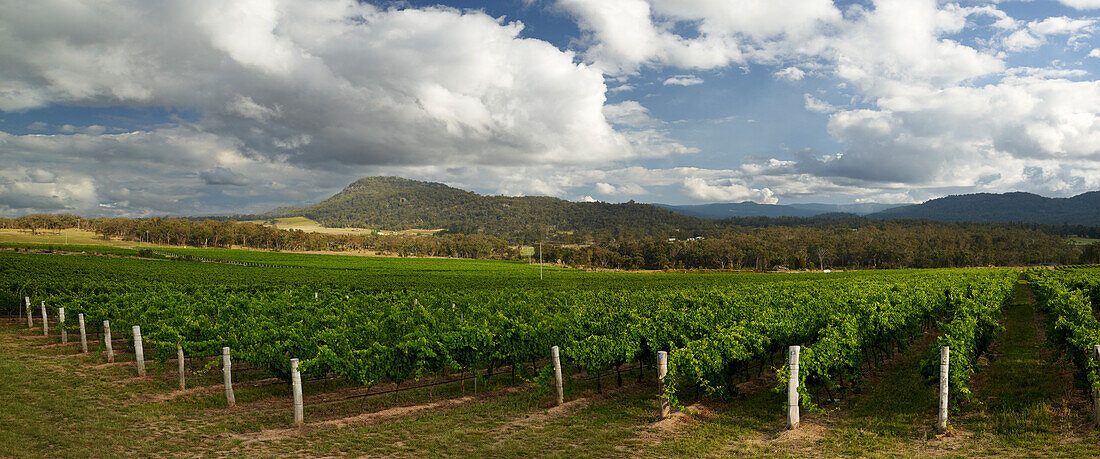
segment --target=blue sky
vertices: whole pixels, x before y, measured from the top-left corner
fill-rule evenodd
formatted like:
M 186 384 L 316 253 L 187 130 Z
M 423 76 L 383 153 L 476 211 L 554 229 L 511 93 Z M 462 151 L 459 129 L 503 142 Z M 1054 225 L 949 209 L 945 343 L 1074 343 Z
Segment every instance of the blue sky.
M 526 0 L 487 2 L 380 2 L 280 0 L 157 2 L 110 0 L 95 3 L 46 1 L 0 7 L 0 216 L 44 212 L 136 216 L 261 212 L 282 205 L 304 205 L 324 199 L 360 176 L 384 174 L 439 182 L 487 194 L 550 195 L 572 200 L 663 202 L 675 204 L 714 202 L 917 202 L 949 194 L 1024 190 L 1050 196 L 1070 196 L 1100 188 L 1100 44 L 1096 39 L 1100 0 L 973 1 L 893 0 L 834 2 L 827 0 Z

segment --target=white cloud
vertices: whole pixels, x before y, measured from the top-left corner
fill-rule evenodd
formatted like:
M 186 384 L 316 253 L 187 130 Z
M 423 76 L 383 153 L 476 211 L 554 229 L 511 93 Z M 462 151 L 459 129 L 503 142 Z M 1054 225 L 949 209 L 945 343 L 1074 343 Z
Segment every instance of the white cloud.
M 1087 56 L 1093 58 L 1100 58 L 1100 48 L 1094 48 L 1089 52 Z
M 1022 29 L 1015 32 L 1004 39 L 1003 44 L 1007 50 L 1017 52 L 1036 48 L 1043 44 L 1043 40 L 1034 35 L 1029 31 L 1025 29 Z
M 894 204 L 911 204 L 925 201 L 926 199 L 916 199 L 913 197 L 911 192 L 898 192 L 892 193 L 888 192 L 886 193 L 878 193 L 866 197 L 854 199 L 856 203 L 871 203 Z
M 664 80 L 663 85 L 667 86 L 671 85 L 686 86 L 690 86 L 700 84 L 704 82 L 704 80 L 694 75 L 677 75 Z
M 722 180 L 710 181 L 700 178 L 686 178 L 682 184 L 684 193 L 690 197 L 702 201 L 738 202 L 749 201 L 767 204 L 776 204 L 778 200 L 770 189 L 752 189 L 733 180 Z
M 602 163 L 670 152 L 663 148 L 650 148 L 614 130 L 604 118 L 605 82 L 600 73 L 544 41 L 520 37 L 523 24 L 495 19 L 481 12 L 462 12 L 448 8 L 384 9 L 350 0 L 311 1 L 293 0 L 237 2 L 227 9 L 221 2 L 206 1 L 171 4 L 112 0 L 91 5 L 49 0 L 0 8 L 0 111 L 24 110 L 53 104 L 88 105 L 172 106 L 201 113 L 199 128 L 238 143 L 252 154 L 276 156 L 308 166 L 399 164 L 439 164 Z
M 789 81 L 797 81 L 801 80 L 805 77 L 806 73 L 802 70 L 797 67 L 791 66 L 776 72 L 775 75 L 777 78 Z
M 496 193 L 628 198 L 671 191 L 693 200 L 776 202 L 777 198 L 838 193 L 899 200 L 911 189 L 954 187 L 978 190 L 1028 189 L 1062 192 L 1100 187 L 1100 127 L 1097 83 L 1084 70 L 1065 63 L 1007 68 L 1005 50 L 1024 52 L 1063 37 L 1078 57 L 1096 28 L 1095 19 L 1063 17 L 1018 21 L 991 4 L 968 6 L 932 0 L 873 0 L 839 8 L 830 0 L 604 0 L 557 0 L 557 7 L 577 20 L 582 36 L 567 52 L 526 36 L 521 23 L 448 8 L 382 8 L 350 0 L 255 0 L 226 6 L 212 0 L 170 4 L 113 0 L 91 3 L 45 0 L 0 8 L 0 110 L 9 112 L 57 105 L 175 107 L 196 117 L 122 133 L 109 126 L 62 125 L 49 135 L 0 135 L 0 161 L 23 168 L 2 171 L 0 214 L 56 206 L 60 199 L 73 208 L 142 215 L 235 209 L 259 198 L 260 211 L 279 203 L 313 201 L 361 175 L 392 173 Z M 606 104 L 607 95 L 646 87 L 633 80 L 653 68 L 666 85 L 700 84 L 705 69 L 716 82 L 730 66 L 772 69 L 776 78 L 798 81 L 810 75 L 836 79 L 834 93 L 804 94 L 804 109 L 829 115 L 828 132 L 842 146 L 835 152 L 802 151 L 781 159 L 751 160 L 724 170 L 679 167 L 652 170 L 629 165 L 638 158 L 667 158 L 699 151 L 672 136 L 674 127 L 634 100 Z M 1087 9 L 1092 2 L 1065 0 L 1066 5 Z M 974 24 L 977 16 L 993 20 L 992 28 Z
M 765 48 L 764 43 L 781 37 L 792 40 L 809 36 L 841 19 L 841 13 L 830 0 L 751 0 L 736 2 L 720 0 L 704 0 L 688 2 L 672 0 L 558 0 L 556 4 L 575 18 L 585 35 L 585 60 L 608 74 L 634 74 L 643 66 L 668 66 L 697 69 L 712 69 L 746 61 L 746 55 L 759 53 Z M 675 25 L 692 29 L 696 35 L 690 38 L 671 32 Z
M 95 186 L 89 178 L 76 176 L 58 176 L 51 172 L 38 169 L 30 169 L 17 166 L 9 169 L 0 170 L 0 214 L 21 214 L 41 212 L 85 212 L 95 207 L 98 202 Z
M 809 94 L 804 94 L 804 106 L 806 110 L 818 113 L 831 113 L 837 110 L 835 107 L 827 102 L 820 100 Z
M 1074 43 L 1090 36 L 1096 22 L 1094 19 L 1080 19 L 1058 16 L 1029 22 L 1026 28 L 1018 30 L 1005 38 L 1003 44 L 1007 50 L 1015 52 L 1023 51 L 1037 48 L 1045 44 L 1047 36 L 1058 35 L 1070 35 L 1069 43 Z
M 658 123 L 649 114 L 649 110 L 636 101 L 629 100 L 616 104 L 606 104 L 603 109 L 605 116 L 609 123 L 635 128 L 642 128 L 652 126 Z
M 1065 5 L 1079 10 L 1094 9 L 1100 9 L 1100 0 L 1057 0 L 1061 3 Z
M 617 186 L 604 182 L 599 182 L 595 184 L 595 189 L 598 194 L 609 196 L 630 196 L 635 197 L 647 194 L 647 189 L 636 183 L 625 183 Z

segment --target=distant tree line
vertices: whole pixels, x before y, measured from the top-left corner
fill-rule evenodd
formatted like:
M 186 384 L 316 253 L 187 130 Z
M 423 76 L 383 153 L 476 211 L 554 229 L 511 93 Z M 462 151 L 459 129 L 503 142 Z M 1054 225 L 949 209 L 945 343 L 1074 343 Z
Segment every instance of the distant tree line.
M 431 237 L 367 234 L 345 235 L 314 233 L 297 230 L 283 230 L 258 224 L 225 220 L 198 220 L 171 218 L 132 219 L 126 218 L 104 218 L 88 219 L 66 214 L 51 215 L 37 214 L 11 219 L 0 218 L 0 228 L 29 229 L 33 232 L 71 228 L 78 228 L 93 231 L 104 238 L 172 245 L 221 248 L 242 247 L 281 251 L 329 251 L 370 250 L 403 256 L 428 256 L 487 259 L 519 259 L 518 250 L 507 245 L 503 240 L 491 236 L 454 234 Z
M 543 258 L 571 266 L 622 269 L 748 269 L 758 270 L 846 268 L 850 269 L 994 266 L 1019 266 L 1049 264 L 1100 263 L 1100 243 L 1080 248 L 1059 237 L 1006 225 L 984 224 L 951 224 L 919 222 L 866 221 L 857 227 L 771 227 L 728 229 L 717 236 L 684 240 L 628 240 L 583 246 L 558 245 L 543 248 Z
M 1084 246 L 1071 245 L 1062 237 L 1042 231 L 1049 228 L 1010 224 L 947 223 L 908 220 L 834 219 L 741 219 L 739 226 L 727 221 L 721 230 L 707 230 L 702 235 L 678 229 L 676 238 L 637 236 L 625 232 L 578 244 L 574 241 L 555 240 L 542 245 L 543 260 L 574 267 L 625 269 L 751 269 L 756 270 L 845 268 L 849 269 L 1035 265 L 1046 264 L 1100 263 L 1100 243 Z M 199 247 L 241 247 L 285 251 L 329 251 L 370 250 L 394 255 L 514 260 L 523 259 L 519 250 L 496 236 L 452 231 L 429 236 L 364 234 L 339 235 L 287 230 L 230 220 L 159 218 L 138 219 L 120 218 L 87 219 L 70 214 L 36 214 L 12 219 L 0 218 L 0 228 L 28 229 L 34 232 L 72 228 L 90 230 L 105 238 Z

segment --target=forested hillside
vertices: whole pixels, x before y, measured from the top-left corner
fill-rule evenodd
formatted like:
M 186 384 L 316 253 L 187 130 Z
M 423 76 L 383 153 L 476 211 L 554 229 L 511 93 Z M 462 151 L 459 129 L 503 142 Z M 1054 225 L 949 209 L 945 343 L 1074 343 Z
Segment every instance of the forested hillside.
M 276 209 L 265 216 L 272 217 L 305 216 L 329 227 L 362 227 L 389 230 L 445 228 L 452 232 L 490 234 L 517 243 L 543 240 L 548 235 L 554 238 L 582 242 L 591 238 L 627 238 L 664 236 L 677 230 L 704 231 L 717 229 L 718 223 L 677 213 L 651 205 L 631 202 L 618 204 L 595 202 L 573 202 L 551 197 L 528 197 L 484 196 L 438 183 L 423 182 L 394 177 L 369 177 L 358 180 L 330 198 L 308 207 Z
M 1018 222 L 1029 223 L 1085 225 L 1095 226 L 1100 225 L 1100 191 L 1093 191 L 1069 198 L 1048 198 L 1030 193 L 1018 192 L 999 194 L 984 193 L 952 196 L 931 200 L 922 204 L 906 206 L 889 209 L 869 215 L 873 218 L 890 219 L 911 218 L 955 222 Z

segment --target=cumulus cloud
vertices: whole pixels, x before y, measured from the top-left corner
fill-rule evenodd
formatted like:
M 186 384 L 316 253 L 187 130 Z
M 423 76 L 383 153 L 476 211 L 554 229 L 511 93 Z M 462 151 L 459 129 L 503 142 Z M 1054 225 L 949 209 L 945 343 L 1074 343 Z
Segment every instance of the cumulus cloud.
M 694 75 L 677 75 L 664 80 L 663 85 L 670 86 L 668 85 L 687 86 L 697 85 L 704 82 L 703 79 Z
M 87 211 L 95 207 L 98 202 L 96 190 L 92 181 L 85 177 L 59 177 L 53 173 L 39 169 L 30 169 L 18 166 L 10 169 L 0 170 L 0 213 L 16 213 L 21 214 L 41 212 L 78 212 Z
M 910 189 L 1006 190 L 1016 188 L 1063 193 L 1100 187 L 1099 87 L 1080 64 L 1053 62 L 1048 66 L 1008 67 L 1008 52 L 1023 52 L 1063 39 L 1078 60 L 1095 30 L 1095 18 L 1057 17 L 1017 20 L 992 3 L 970 6 L 932 0 L 874 0 L 839 7 L 831 0 L 603 0 L 554 0 L 555 10 L 575 20 L 582 34 L 566 51 L 527 35 L 521 22 L 446 7 L 384 8 L 349 0 L 281 0 L 154 2 L 45 0 L 0 8 L 0 111 L 14 112 L 58 105 L 85 106 L 172 107 L 192 115 L 160 125 L 123 130 L 67 120 L 27 125 L 28 136 L 0 132 L 0 161 L 19 166 L 0 173 L 0 213 L 13 214 L 41 208 L 94 209 L 103 214 L 149 215 L 265 210 L 276 205 L 316 201 L 357 177 L 377 173 L 443 181 L 459 187 L 495 193 L 626 199 L 637 195 L 682 197 L 689 200 L 775 202 L 780 198 L 846 193 L 902 203 Z M 719 83 L 731 66 L 791 81 L 827 79 L 834 91 L 803 95 L 803 109 L 827 115 L 827 132 L 841 146 L 835 151 L 792 150 L 761 159 L 730 158 L 728 169 L 633 167 L 642 158 L 671 158 L 700 151 L 672 133 L 683 131 L 636 100 L 612 99 L 634 89 L 702 83 L 701 71 Z M 1062 0 L 1080 9 L 1095 8 L 1093 0 Z
M 1089 37 L 1095 25 L 1095 19 L 1085 19 L 1071 18 L 1064 16 L 1057 16 L 1029 22 L 1026 27 L 1016 31 L 1004 39 L 1004 45 L 1007 50 L 1017 52 L 1037 48 L 1045 43 L 1048 36 L 1057 35 L 1070 35 L 1069 43 L 1073 43 Z
M 701 178 L 688 178 L 683 181 L 683 190 L 688 196 L 701 201 L 737 202 L 750 201 L 767 204 L 776 204 L 778 200 L 770 189 L 752 189 L 742 184 L 732 180 L 707 181 Z
M 256 154 L 284 155 L 288 161 L 308 167 L 331 165 L 438 164 L 598 163 L 633 158 L 656 150 L 640 151 L 603 118 L 604 78 L 598 71 L 574 62 L 574 56 L 543 41 L 521 37 L 522 23 L 502 21 L 480 12 L 464 12 L 446 8 L 384 9 L 350 0 L 317 2 L 294 0 L 238 2 L 226 9 L 221 2 L 131 3 L 115 0 L 93 6 L 50 1 L 0 7 L 0 58 L 6 63 L 0 71 L 0 111 L 25 110 L 50 104 L 172 106 L 199 111 L 201 130 L 236 140 Z
M 636 128 L 648 127 L 657 124 L 657 121 L 650 116 L 649 110 L 636 101 L 629 100 L 614 104 L 605 105 L 603 109 L 606 119 L 610 122 L 614 124 Z
M 847 146 L 842 154 L 820 155 L 804 152 L 794 161 L 775 160 L 750 166 L 755 174 L 782 176 L 805 174 L 868 188 L 927 187 L 963 187 L 974 189 L 1008 190 L 1023 188 L 1060 194 L 1071 189 L 1086 190 L 1100 187 L 1100 176 L 1095 175 L 1100 161 L 1100 82 L 1023 76 L 1006 78 L 1001 84 L 978 87 L 957 87 L 919 91 L 880 100 L 876 109 L 841 110 L 829 116 L 828 131 Z
M 826 102 L 816 98 L 810 94 L 804 94 L 804 106 L 806 110 L 818 113 L 831 113 L 837 110 L 834 106 Z
M 88 106 L 172 107 L 197 114 L 194 121 L 122 133 L 103 126 L 61 125 L 52 136 L 11 136 L 0 147 L 0 160 L 27 160 L 30 151 L 43 151 L 75 170 L 102 170 L 113 166 L 137 174 L 130 180 L 115 172 L 87 178 L 100 189 L 105 208 L 138 214 L 188 211 L 204 199 L 226 205 L 244 202 L 247 194 L 289 198 L 288 184 L 312 175 L 309 188 L 329 190 L 374 168 L 408 166 L 528 165 L 533 164 L 597 167 L 638 158 L 671 156 L 697 151 L 674 140 L 653 123 L 644 126 L 644 107 L 633 123 L 605 108 L 606 87 L 603 73 L 543 40 L 522 37 L 523 24 L 492 17 L 482 12 L 445 8 L 383 8 L 351 0 L 256 0 L 225 5 L 215 1 L 137 3 L 118 0 L 95 2 L 47 0 L 0 7 L 0 109 L 7 113 L 57 105 Z M 197 173 L 202 183 L 235 186 L 212 196 L 174 184 Z M 283 175 L 253 176 L 254 169 L 282 169 Z M 556 193 L 560 188 L 548 183 L 541 190 Z M 152 199 L 154 189 L 164 199 Z
M 806 73 L 802 70 L 797 67 L 791 66 L 792 67 L 787 67 L 775 73 L 777 78 L 789 81 L 797 81 L 801 80 L 805 77 Z
M 1081 10 L 1094 9 L 1100 9 L 1100 0 L 1057 0 L 1061 3 L 1067 6 L 1077 9 Z
M 681 68 L 712 69 L 746 61 L 748 55 L 773 52 L 765 45 L 768 40 L 780 37 L 796 40 L 809 36 L 841 19 L 841 13 L 830 0 L 754 0 L 735 2 L 712 0 L 686 2 L 674 0 L 605 0 L 596 2 L 584 0 L 558 0 L 556 5 L 573 16 L 585 35 L 585 60 L 608 74 L 633 74 L 644 66 L 669 66 Z M 677 34 L 672 31 L 676 26 L 691 29 L 694 36 Z

